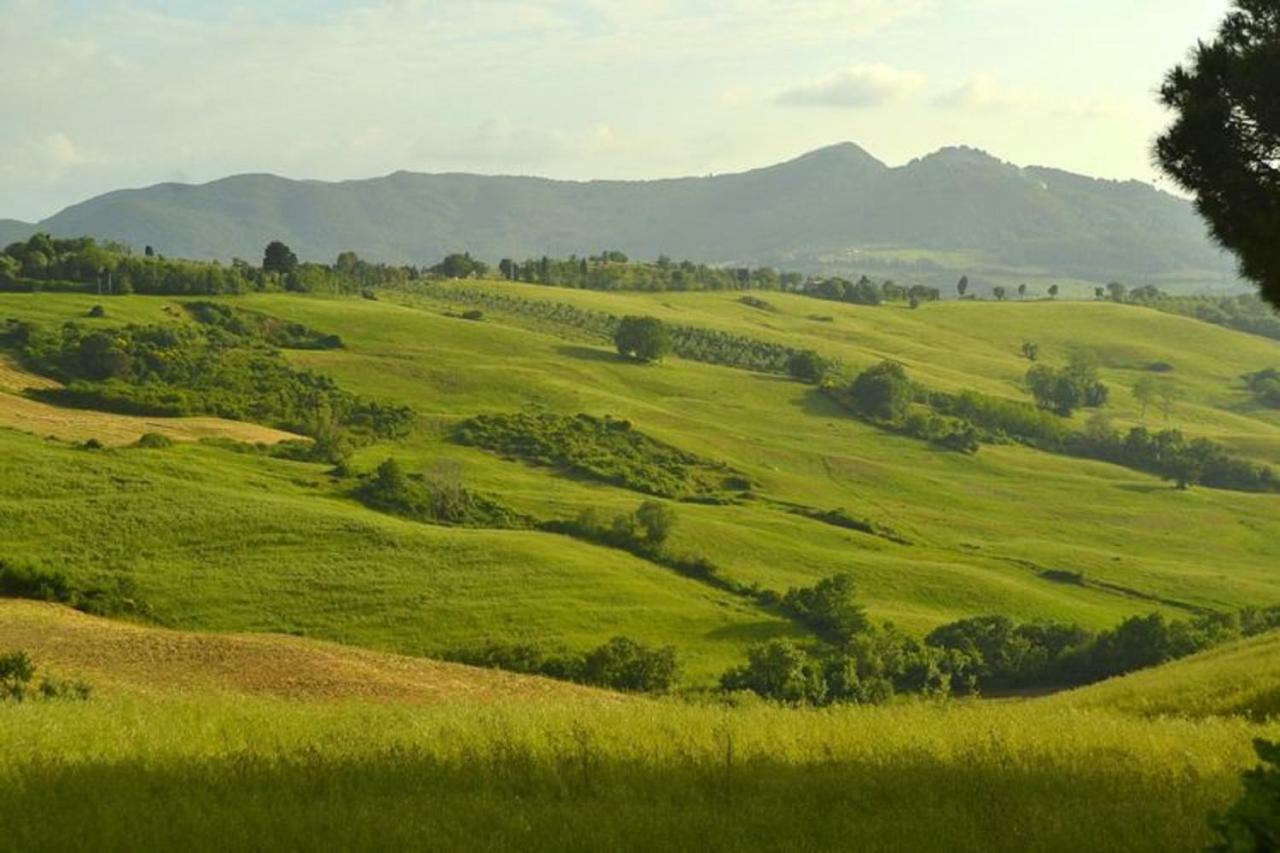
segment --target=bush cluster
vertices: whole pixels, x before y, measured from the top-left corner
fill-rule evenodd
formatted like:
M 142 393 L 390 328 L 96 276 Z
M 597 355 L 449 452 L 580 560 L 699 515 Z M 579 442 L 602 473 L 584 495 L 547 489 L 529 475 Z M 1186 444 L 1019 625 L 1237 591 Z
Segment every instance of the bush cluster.
M 725 464 L 707 460 L 645 435 L 626 420 L 580 414 L 572 416 L 521 413 L 480 415 L 463 422 L 455 431 L 455 440 L 536 464 L 556 467 L 612 484 L 661 497 L 716 502 L 731 500 L 727 493 L 749 489 L 751 482 Z
M 540 675 L 628 692 L 666 694 L 679 684 L 680 666 L 675 647 L 652 647 L 620 635 L 586 653 L 574 653 L 564 650 L 549 652 L 532 645 L 490 645 L 478 650 L 455 651 L 447 655 L 450 659 L 471 665 L 504 669 L 509 671 Z
M 530 526 L 530 520 L 495 500 L 469 490 L 463 485 L 460 468 L 444 463 L 425 473 L 408 473 L 395 458 L 388 458 L 371 474 L 362 477 L 352 494 L 361 502 L 374 510 L 419 521 L 448 525 L 490 528 L 524 528 Z
M 192 325 L 129 326 L 101 331 L 70 323 L 51 331 L 28 322 L 9 320 L 0 326 L 0 346 L 15 349 L 28 368 L 66 383 L 64 388 L 39 391 L 37 395 L 61 404 L 132 414 L 159 416 L 211 415 L 263 424 L 315 437 L 336 427 L 362 438 L 390 438 L 406 435 L 415 419 L 408 407 L 381 404 L 342 390 L 331 378 L 290 367 L 274 350 L 214 326 Z
M 85 585 L 74 581 L 61 572 L 30 566 L 22 566 L 0 561 L 0 596 L 61 603 L 90 614 L 105 616 L 129 615 L 143 617 L 151 616 L 151 606 L 139 597 L 131 579 L 115 575 L 103 584 Z
M 88 701 L 93 689 L 88 683 L 78 680 L 62 680 L 46 674 L 33 686 L 36 668 L 28 655 L 21 651 L 0 654 L 0 702 L 9 701 L 21 702 L 31 699 L 46 701 L 63 700 Z

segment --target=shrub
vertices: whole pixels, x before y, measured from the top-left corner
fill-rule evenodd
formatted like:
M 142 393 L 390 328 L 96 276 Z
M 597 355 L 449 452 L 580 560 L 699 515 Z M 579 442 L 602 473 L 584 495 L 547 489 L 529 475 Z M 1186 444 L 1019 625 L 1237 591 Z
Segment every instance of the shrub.
M 794 353 L 788 360 L 787 367 L 789 375 L 802 381 L 814 384 L 820 384 L 825 377 L 829 369 L 828 362 L 811 349 Z
M 904 367 L 898 362 L 884 361 L 860 373 L 849 388 L 849 395 L 855 406 L 864 416 L 877 420 L 893 423 L 903 420 L 914 397 L 914 391 L 909 381 Z
M 0 654 L 0 702 L 8 700 L 20 702 L 30 698 L 46 701 L 59 700 L 87 700 L 93 690 L 86 682 L 57 679 L 46 674 L 33 692 L 31 685 L 36 673 L 36 668 L 28 655 L 23 650 Z
M 614 342 L 619 354 L 643 362 L 659 361 L 671 351 L 671 336 L 665 325 L 658 318 L 649 317 L 629 316 L 622 319 L 614 335 Z
M 1243 773 L 1244 791 L 1239 801 L 1224 815 L 1210 821 L 1220 840 L 1209 849 L 1223 853 L 1245 853 L 1249 851 L 1269 851 L 1280 850 L 1280 744 L 1259 740 L 1254 741 L 1255 750 L 1261 762 L 1259 766 Z
M 146 432 L 137 441 L 135 446 L 140 448 L 155 449 L 164 449 L 172 447 L 174 443 L 172 439 L 163 434 L 154 432 Z
M 812 587 L 790 588 L 782 599 L 782 606 L 789 614 L 812 629 L 818 636 L 835 645 L 847 645 L 855 635 L 865 631 L 869 626 L 865 608 L 856 601 L 856 584 L 852 575 L 846 573 L 824 579 Z
M 87 316 L 91 318 L 102 318 L 106 316 L 105 308 L 101 305 L 94 305 L 88 312 Z
M 453 437 L 458 442 L 519 458 L 534 464 L 559 467 L 606 482 L 648 494 L 677 499 L 725 502 L 732 499 L 723 492 L 750 489 L 750 480 L 724 464 L 697 456 L 646 435 L 626 420 L 582 414 L 572 416 L 522 413 L 479 415 L 460 424 Z

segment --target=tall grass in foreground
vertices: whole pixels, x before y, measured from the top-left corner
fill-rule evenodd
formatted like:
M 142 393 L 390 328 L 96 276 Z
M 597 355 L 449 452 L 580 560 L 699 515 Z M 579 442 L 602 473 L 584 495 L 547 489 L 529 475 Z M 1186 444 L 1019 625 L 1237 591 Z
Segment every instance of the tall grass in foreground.
M 1238 771 L 1252 764 L 1251 737 L 1280 731 L 1236 719 L 1148 720 L 1031 702 L 802 711 L 760 707 L 733 709 L 646 702 L 492 706 L 303 705 L 209 694 L 178 698 L 116 695 L 81 706 L 0 706 L 0 846 L 15 849 L 169 850 L 542 849 L 1195 850 L 1208 841 L 1206 814 L 1227 807 L 1239 792 Z

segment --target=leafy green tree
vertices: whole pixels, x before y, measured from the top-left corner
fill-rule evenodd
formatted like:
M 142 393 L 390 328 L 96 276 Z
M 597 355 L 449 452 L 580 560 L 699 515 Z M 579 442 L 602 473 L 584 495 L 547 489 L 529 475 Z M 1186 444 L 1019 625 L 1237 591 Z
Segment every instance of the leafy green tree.
M 914 398 L 914 390 L 902 364 L 892 361 L 882 361 L 859 374 L 850 387 L 850 396 L 857 409 L 867 417 L 889 422 L 899 422 L 905 417 Z
M 584 657 L 582 665 L 582 679 L 588 683 L 605 686 L 618 690 L 659 694 L 669 692 L 679 680 L 680 668 L 675 647 L 650 648 L 632 639 L 619 636 L 591 651 Z
M 28 686 L 34 675 L 35 667 L 27 654 L 21 651 L 15 651 L 0 656 L 0 701 L 7 700 L 21 701 L 26 697 Z
M 824 579 L 812 587 L 792 588 L 783 596 L 783 606 L 827 641 L 837 645 L 846 645 L 858 634 L 867 630 L 870 625 L 865 609 L 856 599 L 856 582 L 852 575 L 845 573 Z
M 805 350 L 793 353 L 788 359 L 787 368 L 789 375 L 799 380 L 814 384 L 820 383 L 824 378 L 829 368 L 828 362 L 813 350 Z
M 1208 222 L 1215 239 L 1239 257 L 1241 274 L 1259 284 L 1265 298 L 1280 306 L 1280 177 L 1280 110 L 1277 106 L 1277 91 L 1280 78 L 1280 5 L 1274 0 L 1236 0 L 1213 41 L 1197 43 L 1187 64 L 1175 67 L 1167 75 L 1160 93 L 1162 103 L 1176 113 L 1174 123 L 1156 143 L 1156 156 L 1164 171 L 1195 196 L 1197 209 Z
M 751 647 L 748 651 L 748 663 L 744 666 L 730 671 L 721 678 L 721 685 L 726 691 L 749 690 L 763 697 L 792 704 L 821 704 L 826 698 L 826 685 L 820 665 L 811 659 L 804 651 L 789 640 L 779 639 Z
M 1151 376 L 1144 376 L 1137 381 L 1132 389 L 1132 394 L 1140 409 L 1140 419 L 1145 420 L 1149 406 L 1158 399 L 1160 392 L 1160 382 Z
M 430 272 L 435 275 L 450 279 L 483 278 L 488 272 L 487 264 L 471 257 L 469 253 L 454 253 L 448 255 L 438 263 L 430 268 Z
M 1007 289 L 1003 286 L 995 286 L 992 291 L 994 298 L 998 301 L 1004 301 L 1007 297 Z
M 1097 286 L 1094 291 L 1096 300 L 1102 300 L 1106 298 L 1106 291 L 1104 287 Z
M 292 273 L 297 269 L 299 262 L 298 257 L 286 244 L 277 240 L 269 243 L 265 249 L 262 266 L 264 271 L 278 273 L 286 275 Z
M 644 532 L 645 540 L 653 546 L 660 546 L 665 543 L 675 528 L 677 521 L 677 516 L 674 510 L 666 504 L 659 501 L 648 500 L 642 503 L 635 512 L 635 519 L 637 524 Z
M 131 361 L 129 355 L 117 345 L 112 336 L 104 332 L 94 332 L 81 339 L 78 349 L 78 354 L 82 373 L 87 378 L 100 381 L 122 376 L 129 371 Z
M 1060 287 L 1056 284 L 1051 284 L 1048 290 L 1050 297 L 1056 299 L 1060 292 Z
M 1027 295 L 1028 285 L 1023 283 L 1018 286 L 1017 292 L 1018 292 L 1019 298 L 1023 298 Z
M 22 264 L 16 259 L 6 254 L 0 254 L 0 285 L 10 285 L 14 283 L 18 277 L 22 268 Z
M 1108 295 L 1112 302 L 1124 302 L 1128 292 L 1128 288 L 1122 283 L 1113 281 L 1107 284 L 1106 289 Z
M 619 324 L 614 336 L 615 345 L 620 355 L 644 362 L 660 361 L 671 351 L 671 340 L 669 331 L 662 321 L 654 317 L 629 316 L 623 318 Z
M 967 276 L 962 276 L 957 283 L 957 292 L 960 298 L 964 298 L 967 293 L 969 286 L 969 280 Z

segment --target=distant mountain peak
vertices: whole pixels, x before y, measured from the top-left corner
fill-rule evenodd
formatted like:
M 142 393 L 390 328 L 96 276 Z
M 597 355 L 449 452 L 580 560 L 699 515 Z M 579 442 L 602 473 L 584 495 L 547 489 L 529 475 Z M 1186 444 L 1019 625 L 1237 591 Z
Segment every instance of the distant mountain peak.
M 793 165 L 805 163 L 838 166 L 852 165 L 885 169 L 889 167 L 860 146 L 852 142 L 847 141 L 815 149 L 782 165 Z

